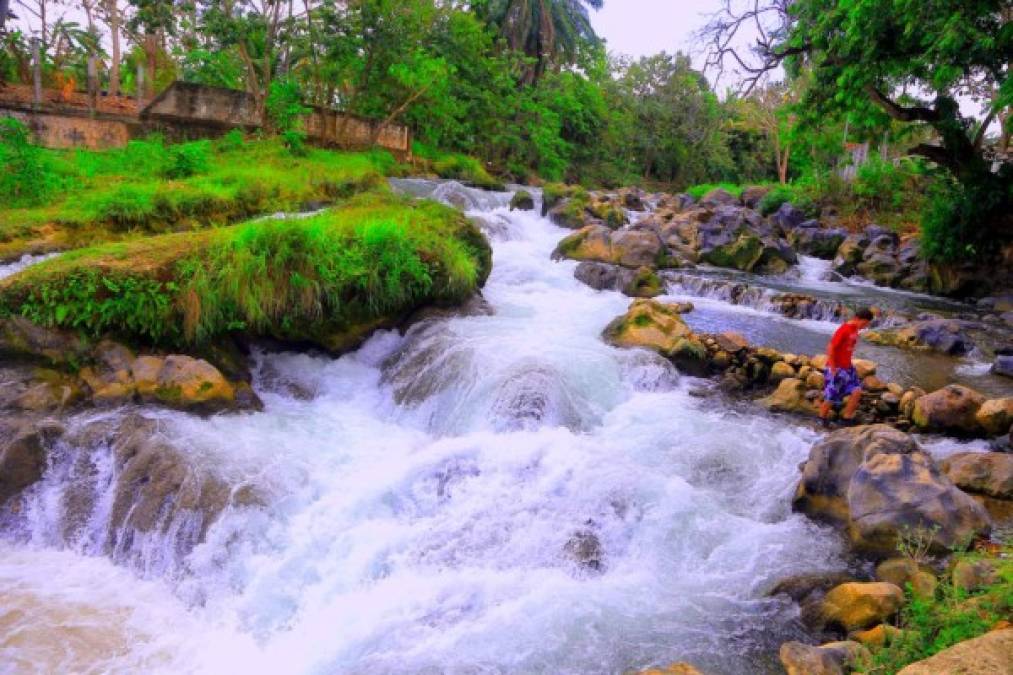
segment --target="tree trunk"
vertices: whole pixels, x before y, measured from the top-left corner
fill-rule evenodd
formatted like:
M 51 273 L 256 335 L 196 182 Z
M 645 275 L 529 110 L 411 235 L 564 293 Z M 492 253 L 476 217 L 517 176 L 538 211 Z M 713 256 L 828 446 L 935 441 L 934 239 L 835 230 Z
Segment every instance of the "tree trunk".
M 147 74 L 144 85 L 145 98 L 149 100 L 153 99 L 157 69 L 156 65 L 157 53 L 157 35 L 152 32 L 147 32 L 144 37 L 145 68 L 146 67 Z
M 105 0 L 106 17 L 110 29 L 111 39 L 111 58 L 109 76 L 109 96 L 118 96 L 120 92 L 120 70 L 122 57 L 121 52 L 121 19 L 117 0 Z

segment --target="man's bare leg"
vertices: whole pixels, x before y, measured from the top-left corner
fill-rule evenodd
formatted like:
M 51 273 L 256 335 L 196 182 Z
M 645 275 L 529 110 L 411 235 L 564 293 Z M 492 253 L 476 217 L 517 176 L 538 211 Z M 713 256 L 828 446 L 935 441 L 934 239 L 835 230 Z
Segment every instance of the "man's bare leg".
M 855 390 L 847 400 L 845 407 L 841 415 L 843 419 L 848 420 L 854 419 L 860 404 L 862 396 L 862 390 Z

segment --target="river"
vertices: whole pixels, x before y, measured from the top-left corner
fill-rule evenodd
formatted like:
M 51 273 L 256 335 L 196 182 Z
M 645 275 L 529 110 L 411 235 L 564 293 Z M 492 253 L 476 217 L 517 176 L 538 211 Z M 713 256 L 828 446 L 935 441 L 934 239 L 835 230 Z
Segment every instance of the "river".
M 548 260 L 564 231 L 532 212 L 509 212 L 508 197 L 430 181 L 394 181 L 397 188 L 450 201 L 483 218 L 494 247 L 494 270 L 483 294 L 488 307 L 424 320 L 405 334 L 379 332 L 362 349 L 338 359 L 295 353 L 257 354 L 255 386 L 265 404 L 264 412 L 204 418 L 155 409 L 142 410 L 197 472 L 215 475 L 233 487 L 252 486 L 261 496 L 256 504 L 226 509 L 197 547 L 181 548 L 173 537 L 137 536 L 110 550 L 107 520 L 111 496 L 100 496 L 71 536 L 66 532 L 78 448 L 57 447 L 45 479 L 30 490 L 26 508 L 0 532 L 0 673 L 41 672 L 121 673 L 612 673 L 685 659 L 714 675 L 775 673 L 779 643 L 806 637 L 792 603 L 764 595 L 782 577 L 846 567 L 837 535 L 789 511 L 798 468 L 818 433 L 745 404 L 737 408 L 697 394 L 700 382 L 679 375 L 666 361 L 648 354 L 611 348 L 600 339 L 602 328 L 630 302 L 616 292 L 596 292 L 573 279 L 574 263 Z M 775 318 L 758 310 L 705 299 L 687 319 L 701 326 L 774 324 L 781 335 L 796 330 L 825 342 L 832 325 Z M 115 481 L 111 449 L 88 454 L 89 478 L 100 493 Z M 582 565 L 573 556 L 574 542 L 599 542 L 595 566 Z M 67 421 L 71 428 L 129 411 L 92 411 Z

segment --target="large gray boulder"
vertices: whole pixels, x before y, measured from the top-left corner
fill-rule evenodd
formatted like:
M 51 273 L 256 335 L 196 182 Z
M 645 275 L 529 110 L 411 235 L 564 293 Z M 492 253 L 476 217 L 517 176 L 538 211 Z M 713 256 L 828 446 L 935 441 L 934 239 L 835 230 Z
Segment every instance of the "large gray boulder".
M 853 547 L 867 553 L 887 556 L 895 551 L 898 538 L 917 532 L 928 538 L 934 548 L 942 550 L 969 543 L 973 538 L 988 533 L 991 525 L 987 514 L 981 505 L 954 485 L 939 469 L 930 456 L 922 451 L 911 436 L 886 425 L 872 425 L 836 431 L 812 447 L 793 501 L 793 508 L 813 517 L 843 524 L 846 528 Z

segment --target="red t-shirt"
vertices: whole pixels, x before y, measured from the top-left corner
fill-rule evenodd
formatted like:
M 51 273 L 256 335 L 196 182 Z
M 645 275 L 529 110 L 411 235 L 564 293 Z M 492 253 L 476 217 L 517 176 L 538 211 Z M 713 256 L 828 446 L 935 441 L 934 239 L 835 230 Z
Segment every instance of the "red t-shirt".
M 852 358 L 858 339 L 859 328 L 849 321 L 837 329 L 828 346 L 827 354 L 828 358 L 827 366 L 833 368 L 852 368 Z

